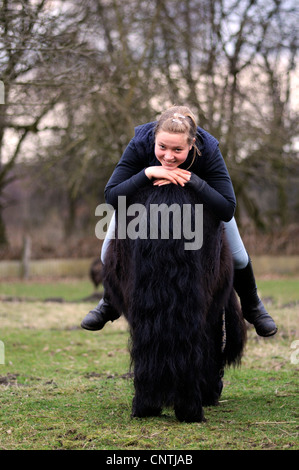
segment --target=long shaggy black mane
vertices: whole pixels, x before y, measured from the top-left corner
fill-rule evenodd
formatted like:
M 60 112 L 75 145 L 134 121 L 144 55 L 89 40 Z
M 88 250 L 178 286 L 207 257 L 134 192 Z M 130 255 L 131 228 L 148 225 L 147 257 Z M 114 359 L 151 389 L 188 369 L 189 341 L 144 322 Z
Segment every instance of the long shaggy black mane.
M 170 217 L 169 239 L 138 238 L 134 240 L 129 238 L 112 240 L 109 246 L 104 267 L 104 284 L 113 305 L 124 314 L 130 326 L 131 340 L 130 352 L 134 371 L 135 394 L 132 414 L 139 417 L 158 415 L 163 406 L 173 406 L 178 419 L 182 421 L 200 421 L 204 419 L 202 406 L 217 404 L 222 390 L 222 377 L 224 366 L 239 364 L 245 342 L 245 324 L 233 288 L 233 260 L 225 236 L 223 224 L 204 206 L 203 211 L 203 242 L 200 249 L 187 250 L 186 245 L 190 240 L 172 237 L 172 217 Z M 146 224 L 148 235 L 150 231 L 150 207 L 154 204 L 178 204 L 183 214 L 183 205 L 192 204 L 193 226 L 194 230 L 195 204 L 201 204 L 191 189 L 170 184 L 159 187 L 149 187 L 137 193 L 128 203 L 143 204 L 146 210 L 142 223 Z M 130 223 L 133 217 L 127 217 L 126 224 Z

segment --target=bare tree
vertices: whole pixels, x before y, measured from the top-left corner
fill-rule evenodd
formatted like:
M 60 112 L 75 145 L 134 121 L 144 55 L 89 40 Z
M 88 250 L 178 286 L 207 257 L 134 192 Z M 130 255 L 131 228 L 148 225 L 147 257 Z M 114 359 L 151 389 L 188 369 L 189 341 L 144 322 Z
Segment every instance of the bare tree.
M 73 230 L 78 202 L 89 195 L 102 191 L 104 184 L 134 131 L 134 126 L 152 119 L 167 105 L 188 103 L 197 115 L 199 124 L 218 138 L 233 180 L 240 207 L 262 228 L 270 215 L 256 196 L 258 185 L 269 186 L 268 181 L 276 187 L 276 215 L 287 224 L 288 178 L 297 171 L 298 163 L 293 144 L 297 114 L 292 107 L 291 82 L 296 65 L 297 49 L 294 20 L 295 0 L 187 0 L 183 2 L 170 0 L 133 0 L 129 3 L 118 0 L 83 0 L 79 2 L 40 0 L 2 1 L 3 18 L 0 23 L 2 38 L 0 42 L 1 76 L 6 88 L 6 105 L 0 108 L 0 142 L 1 156 L 0 179 L 0 201 L 4 207 L 3 190 L 10 180 L 15 163 L 30 152 L 39 160 L 42 174 L 47 177 L 47 188 L 59 189 L 68 202 L 67 233 Z M 8 138 L 13 134 L 15 141 L 14 146 L 9 146 Z M 5 238 L 0 216 L 0 240 Z
M 191 0 L 181 3 L 162 0 L 163 21 L 159 26 L 157 37 L 157 49 L 164 51 L 160 55 L 160 66 L 169 90 L 168 94 L 172 101 L 189 103 L 197 112 L 199 123 L 219 139 L 222 152 L 229 168 L 234 184 L 239 204 L 260 228 L 268 224 L 264 207 L 259 199 L 252 196 L 251 187 L 256 191 L 259 184 L 264 187 L 265 174 L 276 187 L 279 195 L 277 208 L 281 221 L 287 222 L 286 168 L 291 165 L 298 176 L 298 161 L 294 155 L 292 143 L 296 134 L 295 123 L 299 114 L 291 105 L 291 78 L 296 68 L 297 51 L 295 18 L 296 5 L 292 0 L 272 0 L 268 2 L 261 0 Z M 167 96 L 167 87 L 163 87 L 163 94 Z
M 57 184 L 58 180 L 64 188 L 69 210 L 66 220 L 66 235 L 68 236 L 74 229 L 77 205 L 88 193 L 99 194 L 121 154 L 124 148 L 133 135 L 136 123 L 146 121 L 152 114 L 150 100 L 155 95 L 157 83 L 152 72 L 151 52 L 156 23 L 159 16 L 160 6 L 159 2 L 132 2 L 128 4 L 117 1 L 88 1 L 81 3 L 86 15 L 82 28 L 89 51 L 82 60 L 89 76 L 89 87 L 75 87 L 76 93 L 80 88 L 82 97 L 73 101 L 67 93 L 60 100 L 65 125 L 57 139 L 44 156 L 51 167 Z M 150 13 L 150 21 L 145 20 Z
M 2 0 L 1 5 L 1 12 L 0 29 L 1 33 L 0 46 L 0 75 L 5 87 L 5 105 L 0 106 L 0 244 L 7 243 L 2 215 L 2 211 L 5 206 L 5 188 L 14 177 L 12 170 L 21 156 L 26 157 L 25 152 L 28 152 L 34 136 L 41 136 L 49 127 L 49 114 L 61 100 L 67 91 L 69 95 L 72 88 L 72 77 L 76 77 L 76 85 L 83 67 L 80 58 L 85 46 L 84 42 L 76 40 L 78 33 L 77 24 L 83 20 L 83 10 L 77 7 L 75 12 L 68 9 L 66 4 L 56 4 L 48 0 L 41 0 L 37 1 L 29 0 L 18 1 L 12 0 Z M 60 123 L 50 121 L 52 129 L 59 129 Z M 74 61 L 74 55 L 80 60 Z M 31 148 L 31 152 L 37 150 Z

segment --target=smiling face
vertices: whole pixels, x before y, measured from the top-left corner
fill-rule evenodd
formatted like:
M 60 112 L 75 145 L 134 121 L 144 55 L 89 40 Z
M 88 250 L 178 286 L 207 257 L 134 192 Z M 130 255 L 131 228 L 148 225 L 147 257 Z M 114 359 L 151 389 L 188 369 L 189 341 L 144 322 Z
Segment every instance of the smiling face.
M 162 131 L 156 135 L 155 142 L 155 153 L 156 157 L 164 168 L 169 169 L 175 169 L 185 161 L 192 147 L 188 143 L 188 135 L 181 133 L 170 133 Z

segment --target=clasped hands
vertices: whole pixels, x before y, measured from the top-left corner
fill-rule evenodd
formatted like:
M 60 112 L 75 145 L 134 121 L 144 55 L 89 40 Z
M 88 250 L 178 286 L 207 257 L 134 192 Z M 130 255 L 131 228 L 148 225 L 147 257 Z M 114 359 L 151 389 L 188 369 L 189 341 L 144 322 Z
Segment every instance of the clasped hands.
M 145 173 L 148 178 L 154 180 L 153 185 L 156 186 L 160 186 L 172 183 L 177 185 L 178 184 L 183 186 L 190 180 L 191 176 L 191 172 L 189 171 L 178 168 L 172 169 L 167 169 L 162 166 L 154 166 L 146 168 Z

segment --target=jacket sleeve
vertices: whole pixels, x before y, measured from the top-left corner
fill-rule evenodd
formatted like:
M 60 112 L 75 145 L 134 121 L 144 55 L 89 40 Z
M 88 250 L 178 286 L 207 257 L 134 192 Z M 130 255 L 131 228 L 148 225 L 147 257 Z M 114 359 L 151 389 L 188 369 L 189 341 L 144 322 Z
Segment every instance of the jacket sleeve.
M 148 166 L 142 157 L 137 151 L 134 140 L 133 138 L 125 150 L 120 160 L 110 178 L 105 188 L 105 199 L 106 203 L 111 204 L 116 210 L 118 203 L 118 196 L 130 196 L 140 188 L 151 183 L 145 174 L 145 168 Z
M 218 146 L 206 164 L 203 179 L 194 173 L 191 174 L 190 180 L 187 184 L 200 196 L 201 201 L 207 205 L 220 220 L 227 222 L 233 218 L 236 205 L 236 200 L 232 183 L 222 155 Z

